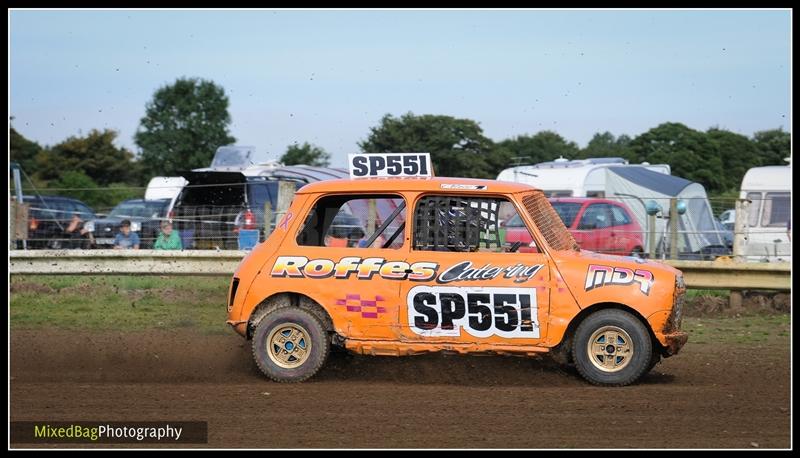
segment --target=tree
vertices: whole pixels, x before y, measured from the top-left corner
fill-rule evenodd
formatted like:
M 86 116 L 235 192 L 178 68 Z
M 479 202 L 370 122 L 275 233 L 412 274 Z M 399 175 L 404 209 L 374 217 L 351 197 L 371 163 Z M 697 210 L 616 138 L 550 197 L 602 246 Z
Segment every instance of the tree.
M 30 176 L 34 174 L 37 170 L 36 155 L 40 153 L 42 149 L 38 143 L 29 140 L 20 134 L 11 126 L 9 134 L 9 148 L 10 160 L 19 163 L 23 171 Z
M 542 131 L 532 136 L 526 135 L 518 136 L 512 139 L 505 140 L 499 143 L 500 147 L 510 152 L 515 161 L 522 163 L 530 164 L 551 161 L 561 157 L 572 159 L 578 157 L 579 149 L 576 143 L 566 140 L 555 132 L 549 131 Z
M 38 175 L 45 180 L 57 180 L 67 171 L 82 172 L 98 185 L 103 186 L 113 183 L 132 182 L 138 181 L 138 165 L 133 162 L 134 154 L 123 147 L 119 148 L 113 143 L 117 136 L 117 132 L 108 129 L 103 131 L 93 130 L 85 137 L 72 136 L 51 148 L 41 151 L 36 158 Z
M 359 143 L 361 150 L 366 153 L 411 152 L 430 152 L 436 175 L 441 176 L 487 178 L 492 178 L 496 176 L 498 164 L 490 157 L 495 151 L 493 142 L 484 135 L 478 123 L 472 120 L 440 115 L 415 115 L 410 112 L 398 118 L 388 114 L 384 116 L 378 126 L 371 128 L 367 140 Z
M 725 130 L 717 128 L 713 128 L 708 130 L 706 134 L 717 150 L 720 158 L 724 166 L 724 175 L 724 191 L 739 190 L 744 175 L 749 168 L 761 165 L 757 147 L 748 137 Z
M 56 195 L 70 197 L 83 201 L 97 211 L 111 208 L 123 200 L 143 197 L 143 189 L 120 183 L 111 184 L 107 187 L 99 187 L 97 183 L 83 171 L 77 170 L 70 170 L 65 172 L 56 180 L 48 183 L 48 187 Z
M 280 162 L 286 165 L 294 165 L 303 164 L 321 167 L 326 167 L 330 165 L 330 154 L 320 147 L 305 142 L 299 146 L 296 144 L 288 146 L 285 154 L 280 158 Z
M 146 112 L 134 137 L 136 143 L 141 149 L 140 159 L 149 175 L 175 175 L 178 171 L 209 166 L 217 147 L 234 143 L 236 139 L 230 135 L 228 129 L 231 119 L 228 110 L 229 101 L 222 88 L 210 81 L 194 78 L 180 78 L 174 84 L 159 88 L 146 106 Z
M 681 123 L 664 123 L 634 138 L 626 152 L 626 158 L 632 163 L 639 163 L 644 162 L 669 164 L 673 175 L 701 183 L 709 193 L 717 193 L 725 189 L 725 185 L 723 164 L 718 151 L 713 142 L 702 132 L 691 129 Z
M 609 131 L 602 133 L 596 133 L 584 149 L 580 151 L 579 156 L 581 158 L 612 157 L 625 157 L 628 146 L 631 140 L 629 136 L 623 134 L 616 138 Z
M 765 131 L 756 132 L 753 139 L 760 158 L 761 165 L 786 165 L 784 158 L 790 157 L 791 153 L 791 134 L 779 128 Z

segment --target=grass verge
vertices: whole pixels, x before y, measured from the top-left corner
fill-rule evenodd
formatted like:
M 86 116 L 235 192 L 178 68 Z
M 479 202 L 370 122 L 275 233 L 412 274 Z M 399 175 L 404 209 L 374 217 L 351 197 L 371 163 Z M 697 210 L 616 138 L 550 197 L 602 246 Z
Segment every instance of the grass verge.
M 35 277 L 13 276 L 11 284 L 10 317 L 12 330 L 20 329 L 56 328 L 65 329 L 118 330 L 195 328 L 205 333 L 226 333 L 226 298 L 229 279 L 221 277 L 174 277 L 84 276 Z
M 10 317 L 12 330 L 53 328 L 64 329 L 119 330 L 193 328 L 205 333 L 228 333 L 226 321 L 226 304 L 229 278 L 219 277 L 193 277 L 65 276 L 52 277 L 36 276 L 14 276 L 11 283 Z M 682 328 L 689 333 L 691 343 L 753 343 L 780 340 L 788 341 L 790 326 L 790 314 L 744 314 L 725 317 L 719 316 L 685 317 Z

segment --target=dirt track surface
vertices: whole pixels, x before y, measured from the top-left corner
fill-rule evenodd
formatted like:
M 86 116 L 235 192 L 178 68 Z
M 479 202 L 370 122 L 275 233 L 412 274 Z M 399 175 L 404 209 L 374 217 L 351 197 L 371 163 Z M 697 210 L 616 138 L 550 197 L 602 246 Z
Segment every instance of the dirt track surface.
M 638 384 L 623 388 L 601 388 L 588 385 L 571 370 L 564 371 L 545 359 L 429 355 L 403 358 L 354 356 L 334 353 L 319 375 L 304 384 L 275 384 L 261 376 L 251 358 L 249 344 L 235 335 L 204 335 L 187 330 L 176 332 L 111 333 L 55 331 L 13 331 L 11 337 L 11 420 L 208 421 L 209 447 L 298 448 L 618 448 L 786 448 L 790 446 L 790 383 L 789 350 L 785 345 L 687 345 L 681 354 L 662 362 Z

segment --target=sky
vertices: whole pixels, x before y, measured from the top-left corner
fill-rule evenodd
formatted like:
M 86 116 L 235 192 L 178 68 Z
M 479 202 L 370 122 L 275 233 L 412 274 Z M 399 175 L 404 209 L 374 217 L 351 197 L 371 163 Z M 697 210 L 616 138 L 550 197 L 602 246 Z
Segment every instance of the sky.
M 237 144 L 255 146 L 257 161 L 278 159 L 292 143 L 310 142 L 332 154 L 332 166 L 344 166 L 348 153 L 354 153 L 386 113 L 398 117 L 406 113 L 445 115 L 476 120 L 488 137 L 496 141 L 550 129 L 583 148 L 597 131 L 635 136 L 663 122 L 679 122 L 700 131 L 716 126 L 749 136 L 758 131 L 777 128 L 791 130 L 791 12 L 787 10 L 586 10 L 582 11 L 526 10 L 399 11 L 395 10 L 114 10 L 9 10 L 9 123 L 24 136 L 43 145 L 55 145 L 70 136 L 87 134 L 91 129 L 113 129 L 119 133 L 117 144 L 137 153 L 133 137 L 153 92 L 183 76 L 210 80 L 223 87 L 230 100 L 231 130 Z

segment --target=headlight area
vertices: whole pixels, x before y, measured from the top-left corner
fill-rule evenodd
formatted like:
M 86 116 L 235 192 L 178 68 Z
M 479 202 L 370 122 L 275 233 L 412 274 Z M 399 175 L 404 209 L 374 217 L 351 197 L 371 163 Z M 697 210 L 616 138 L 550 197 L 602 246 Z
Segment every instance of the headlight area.
M 84 229 L 89 232 L 94 232 L 95 228 L 95 224 L 94 220 L 93 220 L 86 222 L 84 225 Z
M 667 322 L 667 328 L 671 331 L 675 331 L 680 330 L 682 323 L 685 300 L 686 289 L 683 275 L 676 275 L 672 309 L 672 311 Z

